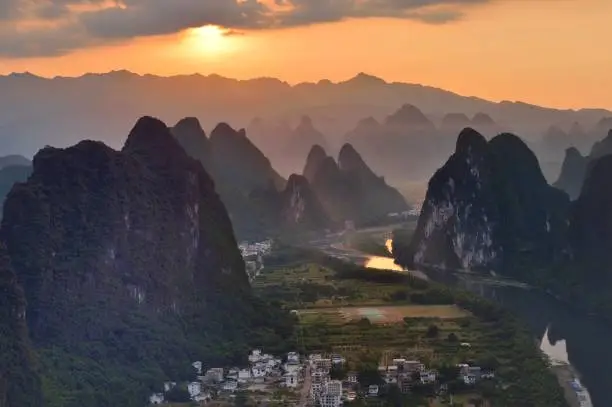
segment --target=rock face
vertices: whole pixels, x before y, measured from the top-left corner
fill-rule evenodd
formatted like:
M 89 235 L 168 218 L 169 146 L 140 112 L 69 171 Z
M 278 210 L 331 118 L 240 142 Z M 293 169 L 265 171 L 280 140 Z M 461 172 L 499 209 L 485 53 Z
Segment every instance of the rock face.
M 309 155 L 304 171 L 305 178 L 309 179 L 313 190 L 329 216 L 335 222 L 342 222 L 346 220 L 352 220 L 360 224 L 370 222 L 381 218 L 392 212 L 400 212 L 408 209 L 406 202 L 399 192 L 386 184 L 383 178 L 376 175 L 368 166 L 351 144 L 346 144 L 341 148 L 337 163 L 332 157 L 328 156 L 320 146 L 313 147 Z
M 212 153 L 212 148 L 211 143 L 207 137 L 198 119 L 193 117 L 188 117 L 179 121 L 171 130 L 176 139 L 189 155 L 198 160 L 204 167 L 209 172 L 213 170 Z
M 303 171 L 303 175 L 309 182 L 313 181 L 316 173 L 325 159 L 328 157 L 325 151 L 322 146 L 316 144 L 312 146 L 312 147 L 307 157 L 305 166 Z
M 326 137 L 314 125 L 312 119 L 308 116 L 303 116 L 298 125 L 288 136 L 284 149 L 284 154 L 299 162 L 303 162 L 313 145 L 318 145 L 325 149 L 328 145 Z
M 20 182 L 25 182 L 31 173 L 32 169 L 31 165 L 10 165 L 0 169 L 0 206 L 4 203 L 5 198 L 15 183 Z
M 426 197 L 414 236 L 409 248 L 400 251 L 398 257 L 401 262 L 455 269 L 490 270 L 517 274 L 522 263 L 541 264 L 551 261 L 564 250 L 566 222 L 569 203 L 567 196 L 547 184 L 542 174 L 536 157 L 518 137 L 510 134 L 503 134 L 495 137 L 489 142 L 475 130 L 468 128 L 462 131 L 458 138 L 455 152 L 441 169 L 437 171 L 430 181 Z
M 266 187 L 271 181 L 279 189 L 284 187 L 285 181 L 272 167 L 271 163 L 263 154 L 246 136 L 246 131 L 242 129 L 237 131 L 225 123 L 221 123 L 211 132 L 210 141 L 212 146 L 214 166 L 213 176 L 219 184 L 230 185 L 247 193 L 256 188 Z
M 323 208 L 316 195 L 312 190 L 308 181 L 305 177 L 294 174 L 289 177 L 286 188 L 281 195 L 281 210 L 284 227 L 292 228 L 299 227 L 308 230 L 321 230 L 330 226 L 330 220 Z
M 243 261 L 225 208 L 217 194 L 212 180 L 199 162 L 188 157 L 164 123 L 146 116 L 138 121 L 121 151 L 116 151 L 99 142 L 85 141 L 66 149 L 45 148 L 34 157 L 32 174 L 26 182 L 15 185 L 5 202 L 1 233 L 17 277 L 27 299 L 27 319 L 32 340 L 40 352 L 48 385 L 54 389 L 53 397 L 70 397 L 82 405 L 95 406 L 120 405 L 129 407 L 143 405 L 150 390 L 169 377 L 182 377 L 196 356 L 213 363 L 230 358 L 217 344 L 230 342 L 244 347 L 250 336 L 242 334 L 263 322 L 258 315 L 266 314 L 251 296 Z M 74 381 L 74 369 L 81 371 L 78 386 Z M 101 376 L 111 378 L 102 382 Z
M 358 202 L 359 208 L 359 218 L 363 219 L 369 216 L 376 217 L 384 216 L 390 213 L 402 212 L 408 210 L 408 206 L 403 196 L 394 188 L 388 185 L 383 178 L 376 175 L 369 167 L 358 152 L 349 144 L 345 144 L 340 151 L 338 159 L 339 168 L 345 174 L 346 178 L 356 183 L 359 194 Z
M 235 130 L 227 124 L 221 123 L 213 130 L 209 140 L 197 119 L 187 118 L 182 120 L 173 127 L 172 131 L 178 141 L 188 154 L 199 161 L 211 175 L 215 182 L 217 190 L 232 217 L 233 224 L 237 233 L 245 237 L 255 236 L 259 233 L 265 234 L 267 230 L 273 226 L 274 218 L 259 219 L 253 215 L 253 211 L 260 211 L 262 217 L 271 208 L 253 208 L 252 205 L 264 205 L 269 200 L 255 194 L 256 200 L 251 200 L 252 194 L 256 191 L 263 191 L 271 188 L 271 192 L 282 190 L 286 181 L 275 171 L 270 162 L 260 150 L 247 138 L 244 130 Z M 275 219 L 278 220 L 278 212 Z
M 609 130 L 607 137 L 595 143 L 592 148 L 590 153 L 587 157 L 583 157 L 575 148 L 566 149 L 566 155 L 564 160 L 559 178 L 553 185 L 558 188 L 566 192 L 572 199 L 576 199 L 579 195 L 584 181 L 588 166 L 596 160 L 604 156 L 612 154 L 612 130 Z
M 40 407 L 45 405 L 43 400 L 40 379 L 35 370 L 35 364 L 32 351 L 28 337 L 26 321 L 26 305 L 24 295 L 10 264 L 10 260 L 7 254 L 4 245 L 0 245 L 0 379 L 0 405 L 4 407 Z
M 584 157 L 576 148 L 572 147 L 566 150 L 565 158 L 562 165 L 561 172 L 557 181 L 552 185 L 555 187 L 566 192 L 571 199 L 576 199 L 580 194 L 580 192 L 589 161 L 589 157 Z
M 587 278 L 588 282 L 609 286 L 612 281 L 609 271 L 612 263 L 612 192 L 609 187 L 610 177 L 612 173 L 612 155 L 608 155 L 595 160 L 589 167 L 580 196 L 575 203 L 572 213 L 569 233 L 571 245 L 576 262 L 584 267 L 580 268 L 582 276 Z

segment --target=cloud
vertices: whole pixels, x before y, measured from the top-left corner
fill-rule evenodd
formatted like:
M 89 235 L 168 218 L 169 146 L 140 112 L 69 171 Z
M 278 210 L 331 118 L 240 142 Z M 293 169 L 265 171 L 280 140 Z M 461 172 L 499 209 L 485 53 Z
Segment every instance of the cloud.
M 304 26 L 350 19 L 387 18 L 414 20 L 429 24 L 445 24 L 462 18 L 466 7 L 490 2 L 494 0 L 43 0 L 0 0 L 0 56 L 13 57 L 51 56 L 64 54 L 73 50 L 99 44 L 141 37 L 171 34 L 187 29 L 212 24 L 224 27 L 232 34 L 241 33 L 245 30 L 262 30 Z M 39 23 L 32 26 L 31 21 Z

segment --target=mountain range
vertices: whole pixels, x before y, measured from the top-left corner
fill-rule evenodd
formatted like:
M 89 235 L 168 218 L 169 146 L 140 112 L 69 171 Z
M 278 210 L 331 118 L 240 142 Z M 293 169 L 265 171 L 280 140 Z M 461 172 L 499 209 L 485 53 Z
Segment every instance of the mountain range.
M 176 122 L 186 115 L 199 117 L 204 128 L 211 128 L 221 121 L 245 128 L 256 116 L 270 122 L 289 138 L 287 127 L 295 130 L 306 115 L 317 130 L 326 137 L 330 152 L 337 152 L 346 141 L 345 135 L 354 129 L 357 123 L 370 116 L 381 123 L 402 105 L 416 106 L 438 127 L 461 120 L 457 116 L 445 117 L 449 114 L 471 116 L 475 128 L 486 133 L 479 125 L 486 126 L 489 118 L 501 129 L 523 135 L 527 141 L 537 142 L 552 124 L 567 129 L 576 122 L 588 130 L 603 119 L 612 116 L 611 112 L 599 109 L 565 110 L 545 108 L 520 102 L 503 101 L 498 103 L 474 97 L 463 96 L 444 90 L 416 84 L 390 82 L 365 74 L 360 74 L 348 80 L 336 83 L 327 80 L 292 85 L 273 78 L 238 80 L 217 76 L 190 75 L 169 77 L 140 75 L 125 71 L 116 71 L 103 74 L 88 74 L 74 78 L 57 77 L 49 79 L 27 74 L 0 75 L 0 86 L 4 91 L 0 98 L 0 143 L 3 151 L 31 155 L 45 145 L 63 147 L 74 144 L 85 134 L 88 138 L 102 141 L 116 148 L 121 147 L 122 135 L 130 128 L 133 119 L 147 114 L 162 118 L 167 122 Z M 298 168 L 285 169 L 259 140 L 266 137 L 260 137 L 256 143 L 271 159 L 285 178 Z M 280 150 L 291 143 L 277 140 L 272 148 Z M 372 162 L 373 170 L 391 178 L 377 163 Z M 369 162 L 368 152 L 358 145 L 354 145 Z

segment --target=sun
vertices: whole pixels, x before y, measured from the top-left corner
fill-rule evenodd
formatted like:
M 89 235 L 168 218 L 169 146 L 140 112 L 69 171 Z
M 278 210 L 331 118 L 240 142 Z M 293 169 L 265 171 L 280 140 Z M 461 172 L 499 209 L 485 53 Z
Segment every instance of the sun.
M 188 31 L 186 41 L 189 49 L 192 51 L 204 54 L 209 57 L 220 56 L 232 52 L 237 48 L 238 42 L 228 30 L 215 25 L 208 25 L 191 29 Z

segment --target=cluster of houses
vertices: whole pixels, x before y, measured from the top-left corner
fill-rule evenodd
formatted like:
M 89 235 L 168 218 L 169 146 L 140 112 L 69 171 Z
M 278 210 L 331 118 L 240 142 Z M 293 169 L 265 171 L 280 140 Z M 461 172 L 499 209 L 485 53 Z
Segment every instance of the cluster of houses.
M 413 217 L 417 217 L 420 215 L 421 209 L 422 208 L 416 206 L 411 209 L 407 211 L 399 212 L 395 212 L 389 213 L 388 212 L 387 217 L 394 220 L 406 220 Z
M 187 390 L 192 401 L 203 404 L 221 394 L 230 395 L 238 390 L 251 390 L 263 386 L 285 387 L 291 389 L 308 385 L 311 405 L 323 407 L 339 407 L 346 401 L 355 401 L 359 388 L 357 372 L 349 372 L 340 380 L 332 377 L 332 370 L 344 371 L 346 360 L 342 355 L 336 354 L 326 355 L 312 354 L 303 362 L 297 352 L 289 352 L 284 360 L 256 349 L 248 355 L 249 366 L 242 368 L 211 368 L 203 372 L 202 362 L 194 362 L 192 365 L 195 370 L 197 380 L 183 385 Z M 378 372 L 386 385 L 397 385 L 402 393 L 409 393 L 415 385 L 436 384 L 439 374 L 434 370 L 428 369 L 421 361 L 404 358 L 393 358 L 390 363 L 379 366 Z M 460 379 L 467 385 L 473 385 L 481 380 L 494 378 L 494 373 L 468 364 L 458 365 Z M 166 394 L 178 385 L 174 382 L 165 382 L 163 393 L 156 393 L 150 396 L 150 404 L 162 404 L 166 402 Z M 380 385 L 374 384 L 362 390 L 366 397 L 379 397 Z
M 273 243 L 272 240 L 264 240 L 266 241 L 252 243 L 244 242 L 240 243 L 239 247 L 242 256 L 245 262 L 246 269 L 250 282 L 260 273 L 264 266 L 263 257 L 271 252 Z
M 311 380 L 311 386 L 310 393 L 312 405 L 323 407 L 340 407 L 344 401 L 352 401 L 357 397 L 358 381 L 358 374 L 354 372 L 348 372 L 343 380 L 332 380 L 331 375 L 333 367 L 342 367 L 345 363 L 345 359 L 339 355 L 324 356 L 315 354 L 308 357 Z M 410 393 L 414 385 L 427 385 L 436 384 L 438 380 L 438 374 L 435 370 L 429 369 L 418 360 L 409 360 L 405 358 L 394 358 L 390 363 L 379 366 L 378 372 L 386 385 L 397 385 L 402 393 Z M 494 373 L 469 364 L 461 364 L 457 366 L 459 371 L 459 379 L 467 385 L 474 385 L 480 380 L 494 378 Z M 363 390 L 366 397 L 378 397 L 382 387 L 373 383 Z
M 302 371 L 299 354 L 292 352 L 288 353 L 286 361 L 256 349 L 248 356 L 249 366 L 245 368 L 213 368 L 203 371 L 202 362 L 196 362 L 192 364 L 195 370 L 197 380 L 183 385 L 187 390 L 192 401 L 200 403 L 208 402 L 220 394 L 230 395 L 238 390 L 249 390 L 252 386 L 265 385 L 285 386 L 291 388 L 297 387 L 299 381 L 299 376 Z M 164 392 L 151 395 L 149 400 L 152 405 L 162 404 L 166 403 L 166 395 L 178 384 L 175 382 L 165 382 L 164 387 Z

